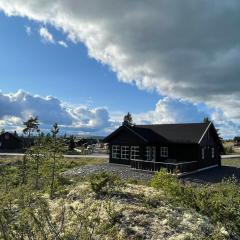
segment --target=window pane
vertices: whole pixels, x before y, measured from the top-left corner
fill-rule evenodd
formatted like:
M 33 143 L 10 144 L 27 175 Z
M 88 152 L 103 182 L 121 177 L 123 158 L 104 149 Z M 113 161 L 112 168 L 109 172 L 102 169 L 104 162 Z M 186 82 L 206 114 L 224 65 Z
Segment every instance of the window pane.
M 213 151 L 216 149 L 212 148 L 212 158 L 216 157 L 215 156 L 215 152 Z
M 205 150 L 206 149 L 202 148 L 202 159 L 206 158 L 205 157 Z
M 145 149 L 145 160 L 149 161 L 153 161 L 155 160 L 156 148 L 157 147 L 147 146 Z
M 161 147 L 160 150 L 160 156 L 163 157 L 168 157 L 168 147 Z
M 112 158 L 120 158 L 120 146 L 118 145 L 113 145 L 112 148 Z
M 121 159 L 129 159 L 129 146 L 122 146 L 121 149 Z
M 139 159 L 139 146 L 131 146 L 131 159 L 134 160 Z

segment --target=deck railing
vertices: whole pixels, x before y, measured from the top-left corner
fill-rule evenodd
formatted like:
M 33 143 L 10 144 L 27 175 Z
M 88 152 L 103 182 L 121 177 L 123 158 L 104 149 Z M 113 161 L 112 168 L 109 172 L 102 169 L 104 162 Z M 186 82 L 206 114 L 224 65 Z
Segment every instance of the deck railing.
M 179 162 L 175 163 L 169 162 L 158 162 L 135 159 L 136 160 L 131 160 L 131 168 L 144 170 L 153 171 L 158 171 L 163 168 L 166 169 L 167 169 L 168 172 L 173 173 L 181 173 L 186 171 L 193 170 L 196 166 L 197 161 L 185 162 Z

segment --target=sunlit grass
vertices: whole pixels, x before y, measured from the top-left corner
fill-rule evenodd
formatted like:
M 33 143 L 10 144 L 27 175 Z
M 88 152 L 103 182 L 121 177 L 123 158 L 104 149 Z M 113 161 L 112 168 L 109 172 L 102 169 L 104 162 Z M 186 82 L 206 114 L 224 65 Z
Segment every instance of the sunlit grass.
M 222 165 L 227 166 L 237 167 L 240 168 L 240 158 L 233 158 L 231 159 L 222 159 Z

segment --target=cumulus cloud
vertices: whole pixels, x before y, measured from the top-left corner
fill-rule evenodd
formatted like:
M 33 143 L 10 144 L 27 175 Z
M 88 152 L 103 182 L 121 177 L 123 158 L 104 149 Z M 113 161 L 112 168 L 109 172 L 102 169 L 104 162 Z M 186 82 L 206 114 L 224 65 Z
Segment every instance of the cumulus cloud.
M 52 25 L 66 33 L 69 39 L 75 42 L 83 42 L 88 49 L 89 56 L 111 67 L 121 81 L 128 83 L 135 84 L 142 89 L 158 91 L 160 95 L 191 102 L 195 104 L 202 102 L 223 112 L 225 117 L 236 123 L 240 121 L 240 111 L 236 111 L 240 108 L 240 85 L 239 80 L 240 70 L 239 66 L 240 58 L 240 33 L 238 29 L 240 21 L 240 2 L 236 0 L 220 1 L 214 0 L 210 2 L 206 0 L 197 1 L 187 0 L 157 1 L 153 0 L 147 1 L 142 0 L 136 1 L 129 1 L 91 0 L 87 1 L 79 0 L 60 1 L 31 0 L 27 1 L 21 0 L 0 0 L 0 9 L 10 16 L 20 16 Z
M 229 120 L 221 110 L 213 108 L 211 109 L 206 106 L 207 105 L 201 104 L 193 104 L 187 101 L 174 99 L 166 97 L 158 101 L 154 110 L 143 113 L 136 114 L 135 113 L 133 117 L 136 124 L 154 124 L 177 123 L 186 123 L 203 122 L 204 117 L 208 117 L 212 121 L 214 122 L 216 128 L 220 130 L 219 132 L 222 137 L 227 138 L 232 138 L 237 135 L 240 135 L 240 122 L 236 122 Z M 122 114 L 118 114 L 114 118 L 120 122 Z
M 55 41 L 53 35 L 49 32 L 47 28 L 43 27 L 40 27 L 39 31 L 39 35 L 40 35 L 44 42 L 55 43 Z
M 61 40 L 62 41 L 58 41 L 58 44 L 64 47 L 65 48 L 66 48 L 68 47 L 67 43 Z
M 85 106 L 79 106 L 75 107 L 64 104 L 56 98 L 48 96 L 49 97 L 44 97 L 33 95 L 21 90 L 17 91 L 19 92 L 5 94 L 0 92 L 0 127 L 12 130 L 18 130 L 22 129 L 22 123 L 30 117 L 33 116 L 38 116 L 40 120 L 42 130 L 49 130 L 52 124 L 56 122 L 61 126 L 62 130 L 71 133 L 84 133 L 105 134 L 112 125 L 108 111 L 104 108 L 100 108 L 90 109 Z
M 194 105 L 186 101 L 173 99 L 166 97 L 158 101 L 154 110 L 146 113 L 136 114 L 136 117 L 140 123 L 155 123 L 153 124 L 162 123 L 177 123 L 197 122 L 202 121 L 205 116 L 207 116 L 206 112 L 202 111 L 198 105 Z

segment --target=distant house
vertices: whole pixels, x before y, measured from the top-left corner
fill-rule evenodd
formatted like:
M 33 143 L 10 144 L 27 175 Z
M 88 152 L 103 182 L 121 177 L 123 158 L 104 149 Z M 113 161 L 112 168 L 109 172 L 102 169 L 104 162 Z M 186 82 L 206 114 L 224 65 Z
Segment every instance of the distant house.
M 240 146 L 240 137 L 238 136 L 239 137 L 235 137 L 234 140 L 234 146 Z
M 109 142 L 110 155 L 109 162 L 113 163 L 129 165 L 133 168 L 138 169 L 157 171 L 163 167 L 167 168 L 170 172 L 187 172 L 208 167 L 219 166 L 221 165 L 221 159 L 220 155 L 223 150 L 222 143 L 213 124 L 214 123 L 190 123 L 188 124 L 171 124 L 149 125 L 130 125 L 124 124 L 111 134 L 105 138 L 105 142 Z
M 5 132 L 0 135 L 0 150 L 12 150 L 21 149 L 23 145 L 22 140 L 17 136 L 16 136 L 13 134 L 9 132 Z

